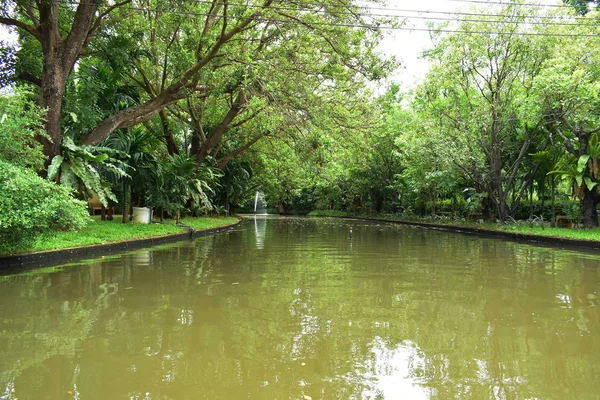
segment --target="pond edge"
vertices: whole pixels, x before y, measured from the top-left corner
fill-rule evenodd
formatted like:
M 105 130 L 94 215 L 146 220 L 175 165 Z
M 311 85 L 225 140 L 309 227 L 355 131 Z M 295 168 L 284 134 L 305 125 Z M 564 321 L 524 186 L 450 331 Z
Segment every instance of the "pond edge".
M 311 216 L 311 218 L 335 218 L 390 223 L 411 226 L 416 226 L 425 228 L 452 232 L 473 235 L 478 235 L 490 237 L 506 239 L 522 242 L 527 242 L 540 245 L 556 245 L 572 247 L 581 250 L 600 250 L 600 241 L 568 238 L 530 234 L 489 229 L 446 224 L 441 224 L 413 221 L 387 219 L 381 218 L 372 218 L 356 216 L 337 216 L 333 217 L 323 216 Z
M 242 219 L 239 217 L 237 222 L 231 224 L 218 227 L 201 230 L 197 230 L 188 226 L 182 225 L 182 227 L 189 230 L 185 232 L 160 236 L 85 246 L 20 254 L 0 256 L 0 269 L 3 273 L 7 270 L 13 270 L 17 273 L 19 269 L 26 268 L 39 268 L 57 264 L 68 263 L 104 255 L 111 255 L 118 252 L 127 251 L 182 241 L 223 232 L 237 226 L 241 223 Z

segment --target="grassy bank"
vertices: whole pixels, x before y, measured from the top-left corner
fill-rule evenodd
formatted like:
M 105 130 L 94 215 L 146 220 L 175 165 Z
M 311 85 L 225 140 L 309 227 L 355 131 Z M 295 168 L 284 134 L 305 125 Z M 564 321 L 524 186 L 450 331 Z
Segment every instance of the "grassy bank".
M 122 224 L 120 218 L 110 221 L 100 221 L 97 217 L 83 229 L 73 232 L 54 232 L 48 235 L 40 236 L 30 248 L 23 249 L 17 253 L 23 253 L 85 246 L 156 237 L 186 232 L 186 228 L 177 225 L 171 220 L 166 221 L 162 224 L 140 224 L 134 223 Z M 223 218 L 186 218 L 181 220 L 182 223 L 197 230 L 209 229 L 234 224 L 238 218 L 231 217 Z
M 593 241 L 600 242 L 600 228 L 594 229 L 564 228 L 550 227 L 538 222 L 534 223 L 526 221 L 517 221 L 512 223 L 500 224 L 485 222 L 468 221 L 463 219 L 457 219 L 441 216 L 420 218 L 412 216 L 410 217 L 399 215 L 355 214 L 333 210 L 317 210 L 310 213 L 309 216 L 351 217 L 356 218 L 373 219 L 393 221 L 416 222 L 420 223 L 474 228 L 492 231 L 508 232 L 512 232 L 525 235 L 533 235 L 557 238 L 562 238 Z

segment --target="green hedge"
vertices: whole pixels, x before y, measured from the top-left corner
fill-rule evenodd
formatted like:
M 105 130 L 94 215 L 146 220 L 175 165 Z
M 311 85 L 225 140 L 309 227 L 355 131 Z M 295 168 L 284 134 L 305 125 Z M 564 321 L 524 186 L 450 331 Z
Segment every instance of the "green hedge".
M 68 189 L 57 185 L 40 177 L 32 170 L 12 165 L 0 159 L 0 224 L 0 253 L 11 253 L 32 243 L 37 235 L 53 230 L 65 230 L 78 229 L 86 225 L 89 220 L 86 202 L 74 199 Z

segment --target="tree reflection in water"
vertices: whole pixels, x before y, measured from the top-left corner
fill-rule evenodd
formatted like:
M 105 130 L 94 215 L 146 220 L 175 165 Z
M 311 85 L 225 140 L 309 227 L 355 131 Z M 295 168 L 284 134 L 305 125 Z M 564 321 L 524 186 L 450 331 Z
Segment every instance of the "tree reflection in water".
M 600 371 L 599 348 L 599 257 L 594 255 L 406 227 L 353 221 L 293 219 L 253 219 L 234 231 L 179 244 L 27 275 L 6 277 L 0 283 L 0 399 L 26 398 L 239 399 L 299 399 L 306 395 L 313 399 L 464 398 L 595 398 L 595 382 Z M 352 248 L 348 234 L 349 226 L 353 227 Z

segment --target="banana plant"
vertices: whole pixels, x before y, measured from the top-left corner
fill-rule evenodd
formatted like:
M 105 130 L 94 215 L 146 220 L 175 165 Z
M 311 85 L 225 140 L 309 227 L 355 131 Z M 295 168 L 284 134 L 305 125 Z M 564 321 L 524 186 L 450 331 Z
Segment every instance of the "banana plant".
M 575 198 L 583 199 L 585 189 L 592 190 L 599 184 L 595 180 L 598 175 L 593 169 L 588 168 L 588 164 L 591 160 L 595 160 L 595 164 L 597 165 L 597 159 L 593 159 L 590 154 L 584 154 L 578 157 L 571 154 L 565 154 L 559 161 L 557 164 L 557 169 L 549 172 L 549 174 L 555 174 L 560 176 L 564 180 L 571 182 L 572 194 Z M 594 165 L 594 161 L 590 164 Z
M 111 189 L 111 185 L 101 174 L 106 171 L 121 177 L 128 177 L 122 162 L 114 157 L 122 154 L 117 150 L 99 146 L 76 145 L 70 137 L 64 137 L 62 142 L 61 153 L 53 158 L 48 168 L 47 179 L 68 187 L 77 193 L 84 192 L 87 197 L 91 197 L 92 193 L 96 193 L 101 203 L 107 208 L 109 199 L 117 203 L 117 199 Z

